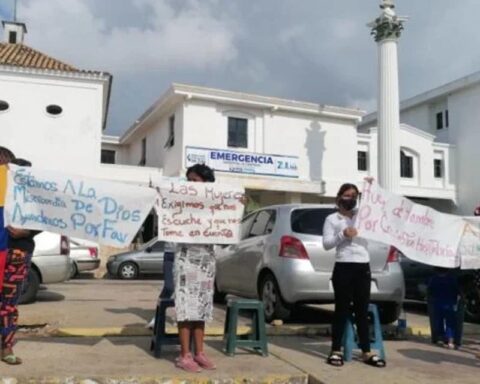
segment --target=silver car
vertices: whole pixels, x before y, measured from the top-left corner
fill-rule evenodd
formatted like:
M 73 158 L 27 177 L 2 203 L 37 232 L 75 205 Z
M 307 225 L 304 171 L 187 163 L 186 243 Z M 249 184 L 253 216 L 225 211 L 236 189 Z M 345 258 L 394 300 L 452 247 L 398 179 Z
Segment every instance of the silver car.
M 144 245 L 141 249 L 132 251 L 125 252 L 110 256 L 107 262 L 107 269 L 110 276 L 125 279 L 136 279 L 142 274 L 160 274 L 163 270 L 164 242 L 154 239 Z
M 290 315 L 295 304 L 318 303 L 331 303 L 335 300 L 331 278 L 335 260 L 335 250 L 326 251 L 322 244 L 322 234 L 324 221 L 336 208 L 332 205 L 323 205 L 291 204 L 266 207 L 250 214 L 243 219 L 241 230 L 241 241 L 235 245 L 231 245 L 217 251 L 217 269 L 215 285 L 215 300 L 220 301 L 228 294 L 260 299 L 264 302 L 266 320 L 287 319 Z M 369 242 L 372 278 L 371 289 L 371 300 L 379 305 L 380 315 L 384 323 L 392 322 L 398 318 L 405 292 L 402 270 L 398 261 L 398 253 L 394 248 L 375 242 Z

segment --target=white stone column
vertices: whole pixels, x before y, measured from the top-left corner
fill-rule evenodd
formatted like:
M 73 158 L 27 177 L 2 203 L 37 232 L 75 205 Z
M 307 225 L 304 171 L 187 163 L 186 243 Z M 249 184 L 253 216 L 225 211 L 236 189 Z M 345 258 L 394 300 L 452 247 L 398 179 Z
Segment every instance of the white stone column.
M 406 18 L 395 16 L 393 0 L 383 0 L 380 6 L 382 14 L 367 26 L 372 27 L 372 32 L 378 45 L 378 91 L 377 98 L 378 152 L 378 182 L 385 189 L 392 192 L 399 192 L 400 180 L 400 147 L 399 143 L 400 127 L 398 65 L 397 44 Z
M 399 105 L 398 67 L 397 50 L 397 39 L 386 39 L 378 42 L 378 98 L 377 102 L 378 120 L 378 182 L 385 189 L 392 192 L 398 192 L 400 181 L 400 155 L 399 136 L 400 128 Z

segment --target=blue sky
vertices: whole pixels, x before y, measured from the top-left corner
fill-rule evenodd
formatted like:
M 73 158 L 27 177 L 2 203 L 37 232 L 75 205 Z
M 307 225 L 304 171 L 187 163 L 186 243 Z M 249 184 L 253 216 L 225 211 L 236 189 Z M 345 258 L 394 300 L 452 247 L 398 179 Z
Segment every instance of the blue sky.
M 96 0 L 19 0 L 18 19 L 27 23 L 26 44 L 79 68 L 110 71 L 114 77 L 111 105 L 107 133 L 120 134 L 174 82 L 180 82 L 342 106 L 359 107 L 368 110 L 375 109 L 376 91 L 376 46 L 366 25 L 380 13 L 378 0 Z M 410 17 L 399 44 L 400 86 L 401 99 L 408 97 L 476 71 L 480 69 L 480 56 L 477 51 L 480 44 L 480 36 L 477 32 L 477 16 L 480 12 L 480 0 L 453 1 L 449 0 L 396 0 L 398 13 Z M 11 8 L 12 0 L 0 0 L 0 14 Z

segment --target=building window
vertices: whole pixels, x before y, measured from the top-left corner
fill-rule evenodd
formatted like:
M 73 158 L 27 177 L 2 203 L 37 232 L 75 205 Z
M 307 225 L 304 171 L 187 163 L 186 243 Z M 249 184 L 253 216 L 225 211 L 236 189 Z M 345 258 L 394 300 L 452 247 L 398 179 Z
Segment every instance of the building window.
M 9 105 L 6 101 L 0 100 L 0 111 L 5 111 L 9 109 Z
M 139 164 L 141 166 L 145 166 L 146 164 L 146 151 L 147 147 L 146 138 L 144 138 L 142 139 L 141 148 L 141 158 Z
M 169 135 L 164 147 L 165 148 L 169 148 L 174 146 L 175 142 L 175 115 L 171 115 L 169 119 Z
M 14 31 L 9 31 L 9 37 L 8 39 L 10 44 L 16 44 L 17 40 L 17 33 Z
M 402 151 L 400 152 L 401 177 L 404 178 L 413 178 L 413 158 L 412 156 L 408 156 Z
M 49 105 L 46 107 L 46 111 L 49 115 L 53 115 L 56 116 L 61 114 L 63 110 L 59 105 L 55 105 L 51 104 L 53 105 Z
M 442 178 L 443 176 L 443 164 L 442 159 L 434 159 L 434 177 L 437 178 Z
M 239 118 L 229 117 L 228 120 L 228 147 L 247 148 L 248 146 L 248 120 L 243 118 Z
M 438 130 L 443 129 L 443 112 L 440 112 L 436 113 L 436 127 Z
M 449 126 L 449 111 L 447 110 L 445 110 L 445 127 L 448 128 Z
M 114 150 L 110 150 L 102 149 L 101 152 L 101 163 L 106 164 L 115 164 L 115 159 L 116 153 Z
M 367 153 L 366 151 L 358 151 L 357 154 L 357 167 L 359 171 L 366 171 L 368 170 L 368 166 Z

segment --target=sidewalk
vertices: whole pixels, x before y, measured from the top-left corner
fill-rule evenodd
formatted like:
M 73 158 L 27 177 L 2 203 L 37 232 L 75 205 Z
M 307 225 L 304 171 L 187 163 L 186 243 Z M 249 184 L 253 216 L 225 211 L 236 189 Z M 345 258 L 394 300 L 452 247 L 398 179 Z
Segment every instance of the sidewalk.
M 155 359 L 149 351 L 150 338 L 144 337 L 78 338 L 31 337 L 20 340 L 16 347 L 16 352 L 24 361 L 24 365 L 12 366 L 0 363 L 0 384 L 46 383 L 67 383 L 72 384 L 82 382 L 86 384 L 103 383 L 188 383 L 224 383 L 307 384 L 308 375 L 272 355 L 264 357 L 254 353 L 247 353 L 241 350 L 235 357 L 228 357 L 222 353 L 223 342 L 219 339 L 206 341 L 206 352 L 216 363 L 219 368 L 215 371 L 205 371 L 199 374 L 189 374 L 174 367 L 174 360 L 178 355 L 178 347 L 172 346 L 166 347 L 163 358 Z M 7 378 L 16 379 L 8 382 Z
M 328 337 L 285 337 L 275 336 L 269 338 L 269 357 L 263 357 L 255 353 L 239 349 L 234 357 L 225 356 L 222 351 L 224 344 L 220 338 L 209 338 L 206 343 L 206 352 L 217 363 L 217 371 L 205 371 L 199 374 L 189 374 L 176 368 L 173 361 L 178 354 L 178 346 L 167 347 L 162 358 L 156 360 L 149 351 L 150 337 L 109 337 L 105 338 L 79 337 L 30 337 L 19 339 L 16 349 L 17 354 L 25 360 L 22 366 L 8 366 L 0 362 L 0 384 L 49 383 L 55 384 L 66 383 L 102 384 L 143 383 L 155 384 L 162 383 L 209 383 L 319 384 L 340 384 L 356 382 L 374 384 L 397 383 L 448 384 L 477 384 L 480 361 L 473 354 L 480 351 L 480 342 L 469 339 L 462 351 L 453 351 L 432 345 L 419 338 L 406 341 L 385 341 L 388 366 L 383 369 L 371 367 L 357 360 L 347 363 L 341 368 L 331 367 L 324 362 L 331 344 Z
M 149 351 L 151 330 L 143 328 L 153 315 L 155 301 L 160 287 L 157 281 L 122 282 L 118 281 L 76 280 L 69 283 L 52 286 L 50 290 L 41 292 L 38 304 L 20 306 L 20 322 L 23 326 L 15 352 L 26 361 L 22 366 L 9 366 L 0 362 L 0 384 L 47 383 L 119 384 L 126 383 L 232 383 L 253 384 L 258 383 L 339 384 L 357 382 L 367 382 L 373 384 L 398 383 L 476 383 L 480 359 L 475 359 L 475 354 L 480 353 L 479 325 L 466 325 L 466 340 L 462 351 L 451 351 L 429 344 L 428 318 L 420 311 L 408 313 L 409 333 L 423 337 L 410 336 L 408 341 L 385 341 L 388 368 L 380 369 L 367 366 L 359 361 L 348 363 L 342 368 L 331 367 L 324 362 L 330 348 L 329 331 L 332 313 L 330 308 L 307 308 L 301 315 L 302 324 L 292 323 L 267 327 L 270 356 L 266 358 L 241 350 L 233 359 L 222 354 L 223 342 L 221 338 L 225 313 L 224 306 L 215 306 L 214 321 L 206 327 L 209 336 L 205 351 L 217 362 L 217 371 L 190 375 L 175 368 L 173 362 L 178 353 L 178 347 L 169 347 L 162 359 L 155 359 Z M 175 332 L 174 315 L 169 308 L 168 317 L 168 332 Z M 246 334 L 249 330 L 249 320 L 241 317 L 239 331 Z

